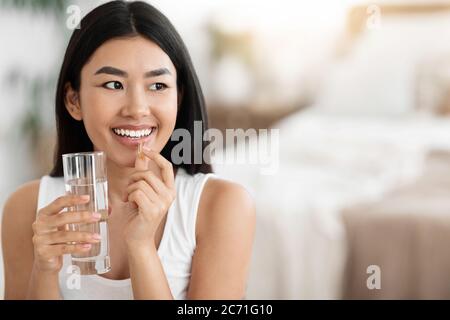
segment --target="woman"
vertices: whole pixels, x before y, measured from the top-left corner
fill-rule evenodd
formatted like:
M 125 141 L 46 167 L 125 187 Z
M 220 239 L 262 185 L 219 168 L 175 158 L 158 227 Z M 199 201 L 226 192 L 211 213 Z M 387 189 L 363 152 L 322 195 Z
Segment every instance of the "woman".
M 187 163 L 175 164 L 170 161 L 174 142 L 169 139 L 175 129 L 186 129 L 193 135 L 194 121 L 202 121 L 203 131 L 208 127 L 202 92 L 188 53 L 181 38 L 167 18 L 153 7 L 142 2 L 113 1 L 97 7 L 81 21 L 81 28 L 74 31 L 67 49 L 57 85 L 56 102 L 57 143 L 54 167 L 50 175 L 24 185 L 10 196 L 4 208 L 2 238 L 5 268 L 5 299 L 238 299 L 244 297 L 254 232 L 255 214 L 252 200 L 242 186 L 214 177 L 210 165 Z M 94 234 L 66 230 L 66 224 L 98 221 L 95 213 L 64 213 L 63 209 L 90 200 L 64 194 L 62 171 L 62 153 L 104 150 L 107 157 L 110 210 L 109 218 L 111 271 L 102 275 L 82 276 L 81 287 L 74 290 L 68 288 L 66 267 L 70 262 L 69 254 L 86 252 L 98 240 Z M 136 156 L 137 145 L 145 141 L 145 161 Z M 129 203 L 138 209 L 131 213 Z M 194 142 L 189 151 L 194 154 Z

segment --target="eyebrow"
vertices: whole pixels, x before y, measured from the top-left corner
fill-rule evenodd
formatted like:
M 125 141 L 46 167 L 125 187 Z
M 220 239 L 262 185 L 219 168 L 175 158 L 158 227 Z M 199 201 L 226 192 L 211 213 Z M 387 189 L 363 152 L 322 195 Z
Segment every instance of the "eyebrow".
M 105 66 L 96 71 L 95 75 L 101 74 L 105 74 L 114 75 L 121 77 L 128 77 L 128 73 L 124 71 L 114 67 L 109 66 Z M 171 73 L 167 68 L 163 67 L 158 69 L 152 70 L 145 73 L 144 74 L 144 78 L 157 77 L 157 76 L 166 75 L 171 75 Z

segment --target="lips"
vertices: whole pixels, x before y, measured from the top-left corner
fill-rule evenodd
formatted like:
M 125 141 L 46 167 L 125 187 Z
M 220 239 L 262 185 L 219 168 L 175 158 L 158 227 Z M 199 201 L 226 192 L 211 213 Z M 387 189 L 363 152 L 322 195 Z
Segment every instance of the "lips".
M 125 125 L 121 125 L 123 126 L 118 126 L 111 129 L 115 138 L 121 143 L 129 147 L 136 148 L 139 143 L 143 142 L 147 142 L 152 139 L 155 134 L 156 134 L 157 128 L 156 126 L 145 125 L 137 126 Z
M 125 129 L 132 130 L 136 130 L 149 129 L 157 127 L 157 125 L 155 124 L 135 125 L 129 125 L 126 124 L 122 125 L 118 125 L 111 128 Z
M 112 128 L 113 132 L 117 135 L 123 137 L 134 138 L 138 138 L 150 136 L 153 131 L 156 128 L 148 128 L 137 130 L 133 130 L 122 128 Z

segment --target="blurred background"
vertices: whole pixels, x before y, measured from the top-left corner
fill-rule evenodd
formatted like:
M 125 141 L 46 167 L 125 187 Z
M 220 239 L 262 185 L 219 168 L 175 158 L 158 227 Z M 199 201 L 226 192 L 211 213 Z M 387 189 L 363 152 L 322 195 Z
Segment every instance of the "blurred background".
M 278 171 L 270 175 L 263 175 L 258 164 L 227 164 L 214 166 L 218 175 L 241 183 L 253 194 L 257 207 L 257 228 L 247 293 L 248 299 L 431 298 L 450 298 L 450 141 L 450 1 L 424 0 L 384 1 L 334 0 L 224 1 L 193 0 L 188 3 L 173 0 L 149 1 L 166 14 L 181 34 L 190 51 L 206 97 L 211 127 L 223 130 L 230 128 L 279 129 Z M 57 77 L 67 43 L 72 31 L 66 27 L 69 5 L 77 5 L 83 15 L 104 1 L 38 0 L 0 0 L 0 102 L 3 111 L 0 120 L 0 207 L 19 185 L 48 173 L 52 163 L 55 134 L 53 102 Z M 370 289 L 367 283 L 373 264 L 381 269 L 381 289 Z M 3 294 L 3 279 L 0 277 L 0 288 Z M 249 142 L 258 145 L 258 139 Z

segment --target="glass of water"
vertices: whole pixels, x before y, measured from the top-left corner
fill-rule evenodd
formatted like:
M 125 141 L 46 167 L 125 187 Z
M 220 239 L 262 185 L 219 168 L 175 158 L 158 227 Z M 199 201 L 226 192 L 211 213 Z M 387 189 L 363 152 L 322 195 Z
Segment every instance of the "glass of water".
M 88 203 L 71 207 L 68 211 L 87 211 L 100 213 L 102 217 L 98 222 L 78 224 L 69 224 L 69 231 L 80 231 L 100 234 L 102 240 L 98 243 L 93 243 L 91 249 L 84 253 L 71 255 L 73 265 L 79 268 L 80 274 L 84 275 L 105 273 L 111 270 L 109 252 L 108 225 L 107 226 L 108 212 L 108 194 L 106 164 L 106 155 L 102 152 L 85 152 L 79 153 L 63 154 L 63 162 L 64 178 L 66 193 L 74 195 L 89 195 L 90 199 Z

